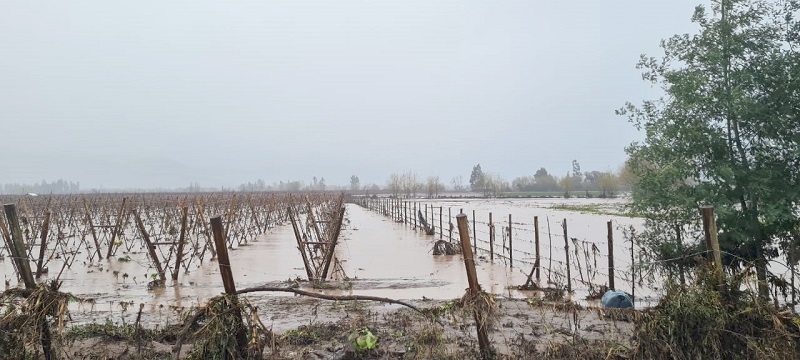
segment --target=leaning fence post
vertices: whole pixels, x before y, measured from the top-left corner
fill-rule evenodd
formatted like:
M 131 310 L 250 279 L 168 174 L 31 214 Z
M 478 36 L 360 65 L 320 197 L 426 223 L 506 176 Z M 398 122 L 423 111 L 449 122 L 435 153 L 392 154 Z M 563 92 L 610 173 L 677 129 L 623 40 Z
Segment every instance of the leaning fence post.
M 226 241 L 224 237 L 224 230 L 221 216 L 216 216 L 210 220 L 219 263 L 220 272 L 226 294 L 231 295 L 235 295 L 236 293 L 235 283 L 233 277 L 227 250 Z
M 14 252 L 14 260 L 16 261 L 18 270 L 24 282 L 26 289 L 31 290 L 36 288 L 36 283 L 30 268 L 30 263 L 24 243 L 15 204 L 5 204 L 4 208 L 11 232 L 13 242 L 13 246 L 10 250 Z M 40 340 L 45 358 L 48 360 L 53 359 L 52 342 L 51 333 L 48 320 L 42 315 L 37 325 L 41 328 Z M 45 215 L 49 220 L 49 210 Z M 45 228 L 43 237 L 47 236 Z
M 87 221 L 89 225 L 91 232 L 95 245 L 95 250 L 98 256 L 98 260 L 102 260 L 102 256 L 99 243 L 94 225 L 93 224 L 92 216 L 85 198 L 84 197 L 83 202 Z
M 24 242 L 21 229 L 19 224 L 19 220 L 15 204 L 5 204 L 4 208 L 11 234 L 12 240 L 12 245 L 9 250 L 11 250 L 14 261 L 17 265 L 17 270 L 25 285 L 26 289 L 32 289 L 36 288 L 35 280 L 31 271 L 30 264 Z
M 42 275 L 43 271 L 43 262 L 45 255 L 46 250 L 47 238 L 49 230 L 49 224 L 51 215 L 51 211 L 47 210 L 45 213 L 41 233 L 41 242 L 39 255 L 37 265 L 36 278 L 38 278 Z
M 563 218 L 563 233 L 565 244 L 566 265 L 567 289 L 568 292 L 572 292 L 571 279 L 570 263 L 569 250 L 568 239 L 567 220 Z
M 173 283 L 178 280 L 179 273 L 181 265 L 185 243 L 185 237 L 188 219 L 188 206 L 182 206 L 182 212 L 181 227 L 178 246 L 176 256 L 176 261 L 172 276 Z
M 125 210 L 127 197 L 123 197 L 122 204 L 118 213 L 115 227 L 113 228 L 111 238 L 109 242 L 109 246 L 106 259 L 107 258 L 109 261 L 113 254 L 113 250 L 115 246 L 116 237 L 119 232 L 122 225 L 123 219 L 126 214 Z
M 474 255 L 470 246 L 468 223 L 467 216 L 462 213 L 456 216 L 458 225 L 462 252 L 467 274 L 470 295 L 478 297 L 481 291 L 477 278 L 477 274 L 475 266 Z M 483 359 L 491 358 L 492 351 L 487 332 L 487 326 L 484 315 L 479 313 L 479 308 L 475 308 L 474 313 L 479 343 L 481 354 Z
M 608 221 L 607 223 L 608 253 L 608 269 L 609 277 L 608 281 L 609 285 L 609 289 L 615 290 L 614 258 L 613 233 L 612 221 Z
M 155 246 L 152 242 L 140 217 L 138 211 L 133 210 L 134 217 L 138 227 L 140 231 L 148 249 L 149 254 L 157 271 L 162 284 L 166 284 L 166 276 L 158 257 Z
M 329 239 L 327 239 L 328 247 L 327 252 L 325 256 L 323 264 L 322 281 L 326 281 L 328 274 L 330 265 L 332 262 L 336 245 L 337 245 L 340 232 L 346 209 L 343 205 L 340 210 L 339 215 L 335 222 L 332 237 Z

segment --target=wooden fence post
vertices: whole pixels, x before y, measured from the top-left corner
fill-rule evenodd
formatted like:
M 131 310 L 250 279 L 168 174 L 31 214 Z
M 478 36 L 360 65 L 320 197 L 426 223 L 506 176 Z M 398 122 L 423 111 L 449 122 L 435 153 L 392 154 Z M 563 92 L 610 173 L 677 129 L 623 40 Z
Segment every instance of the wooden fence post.
M 83 202 L 86 216 L 91 232 L 95 245 L 95 251 L 98 256 L 98 260 L 102 260 L 102 256 L 99 243 L 94 225 L 93 224 L 92 216 L 85 198 L 84 197 Z
M 451 209 L 452 208 L 448 207 L 449 233 L 449 242 L 452 242 L 453 240 L 452 234 L 453 230 L 452 216 Z
M 19 223 L 16 207 L 14 204 L 5 204 L 4 208 L 12 236 L 13 246 L 8 250 L 11 250 L 18 269 L 25 285 L 26 289 L 33 290 L 37 286 L 30 267 L 30 261 L 27 255 L 21 229 Z M 52 338 L 49 323 L 45 316 L 42 316 L 38 325 L 41 329 L 40 341 L 42 346 L 45 359 L 49 360 L 54 358 L 52 348 Z M 46 231 L 44 231 L 44 235 L 46 238 Z M 46 214 L 50 214 L 49 210 Z
M 42 274 L 44 270 L 43 267 L 43 263 L 45 255 L 47 242 L 47 238 L 49 230 L 49 225 L 51 214 L 51 210 L 46 210 L 42 226 L 41 235 L 41 242 L 39 255 L 37 265 L 36 278 L 39 278 Z
M 607 224 L 608 253 L 608 269 L 609 277 L 608 281 L 609 285 L 609 289 L 613 290 L 617 289 L 615 287 L 614 261 L 613 233 L 612 221 L 608 221 Z
M 306 247 L 301 235 L 298 227 L 299 219 L 295 218 L 292 206 L 290 204 L 287 208 L 288 215 L 291 222 L 298 246 L 298 250 L 300 251 L 301 255 L 308 278 L 309 281 L 315 281 L 313 270 L 312 272 L 308 257 L 306 253 Z
M 512 216 L 513 215 L 509 214 L 508 219 L 508 228 L 509 250 L 509 266 L 513 268 L 513 244 L 512 237 L 513 229 Z
M 534 216 L 534 224 L 535 246 L 535 267 L 537 283 L 540 283 L 541 279 L 541 268 L 540 245 L 540 238 L 538 220 L 538 216 Z
M 472 220 L 473 240 L 473 253 L 477 253 L 477 245 L 476 226 L 476 218 L 475 209 L 471 212 L 473 213 Z
M 569 243 L 567 225 L 567 220 L 563 218 L 563 233 L 565 244 L 566 265 L 567 289 L 568 292 L 572 292 L 571 279 L 570 263 L 569 250 Z
M 635 272 L 636 268 L 635 261 L 635 255 L 634 251 L 635 249 L 634 244 L 635 246 L 635 242 L 632 238 L 631 241 L 631 290 L 632 300 L 634 300 L 634 307 L 636 302 L 635 299 Z
M 177 250 L 175 266 L 173 271 L 172 278 L 173 282 L 177 282 L 181 265 L 182 260 L 185 241 L 185 236 L 187 228 L 188 216 L 188 206 L 182 206 L 182 214 L 181 227 L 178 246 Z M 252 209 L 252 203 L 251 206 Z
M 346 209 L 344 206 L 342 206 L 336 224 L 333 226 L 336 226 L 333 231 L 332 238 L 328 240 L 328 247 L 326 255 L 324 259 L 324 266 L 322 274 L 322 281 L 326 280 L 328 275 L 330 265 L 332 261 L 335 249 L 337 243 Z
M 440 211 L 439 216 L 439 220 L 440 240 L 444 239 L 443 238 L 443 207 L 440 206 L 439 209 Z
M 235 295 L 236 293 L 235 283 L 233 277 L 230 265 L 230 260 L 228 256 L 226 241 L 224 237 L 224 230 L 221 216 L 217 216 L 211 219 L 211 225 L 219 263 L 220 272 L 226 294 L 231 295 Z
M 492 216 L 492 212 L 489 212 L 489 244 L 490 260 L 493 261 L 494 253 L 493 249 L 494 239 L 494 229 Z
M 682 241 L 682 230 L 681 226 L 676 224 L 675 229 L 676 227 L 676 235 L 678 250 L 681 255 L 678 265 L 679 269 L 679 276 L 681 283 L 681 285 L 685 285 L 685 279 L 683 261 L 684 260 L 683 253 L 684 251 Z M 794 286 L 793 289 L 794 291 Z
M 162 284 L 166 284 L 166 276 L 155 249 L 155 246 L 152 242 L 140 217 L 138 211 L 133 210 L 134 217 L 137 224 L 148 249 L 149 254 L 157 271 Z
M 417 218 L 418 216 L 417 203 L 415 200 L 413 203 L 413 227 L 416 232 L 417 229 Z
M 466 269 L 470 294 L 473 296 L 480 296 L 481 289 L 477 279 L 477 274 L 475 266 L 474 255 L 470 246 L 468 223 L 467 215 L 460 214 L 456 216 L 458 225 L 462 252 Z M 474 316 L 476 323 L 477 332 L 481 354 L 483 359 L 489 359 L 492 352 L 491 345 L 489 341 L 485 318 L 477 307 L 474 311 Z
M 23 237 L 15 204 L 5 204 L 4 209 L 8 222 L 8 226 L 11 233 L 12 243 L 10 249 L 12 253 L 13 259 L 17 266 L 17 270 L 25 285 L 26 289 L 32 289 L 36 288 L 36 283 L 30 268 L 30 261 L 28 257 Z
M 113 254 L 113 250 L 115 246 L 115 243 L 117 235 L 120 231 L 122 224 L 124 218 L 127 213 L 125 211 L 126 207 L 126 203 L 127 197 L 123 197 L 122 204 L 118 213 L 115 226 L 112 231 L 112 233 L 106 258 L 110 260 Z

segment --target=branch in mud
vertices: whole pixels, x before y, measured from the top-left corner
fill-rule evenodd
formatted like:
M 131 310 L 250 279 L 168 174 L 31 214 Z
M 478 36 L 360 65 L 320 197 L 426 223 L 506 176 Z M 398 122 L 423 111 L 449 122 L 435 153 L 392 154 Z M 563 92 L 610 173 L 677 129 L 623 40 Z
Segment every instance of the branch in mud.
M 176 343 L 173 347 L 172 351 L 174 354 L 174 359 L 179 360 L 183 342 L 190 330 L 192 325 L 196 323 L 206 312 L 204 308 L 199 308 L 190 320 L 186 322 L 182 331 L 177 337 Z
M 443 324 L 415 306 L 399 300 L 381 297 L 360 295 L 330 295 L 307 291 L 294 288 L 259 286 L 260 287 L 255 287 L 238 290 L 236 293 L 238 295 L 255 292 L 287 292 L 299 295 L 317 298 L 325 300 L 344 301 L 356 301 L 360 300 L 373 301 L 402 305 L 422 314 L 429 317 L 441 325 Z

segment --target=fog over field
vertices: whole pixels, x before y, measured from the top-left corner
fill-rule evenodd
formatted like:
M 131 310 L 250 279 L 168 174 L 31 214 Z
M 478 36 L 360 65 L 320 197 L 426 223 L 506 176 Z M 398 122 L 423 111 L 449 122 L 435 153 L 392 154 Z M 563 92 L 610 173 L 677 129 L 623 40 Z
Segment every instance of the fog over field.
M 500 3 L 492 1 L 412 1 L 352 1 L 175 2 L 139 1 L 130 4 L 96 1 L 32 3 L 12 0 L 0 3 L 0 122 L 3 136 L 0 142 L 1 183 L 30 183 L 61 178 L 81 182 L 81 188 L 172 188 L 190 185 L 231 187 L 261 178 L 268 183 L 325 177 L 328 184 L 347 185 L 351 174 L 359 175 L 363 184 L 384 184 L 392 172 L 412 170 L 423 176 L 466 177 L 474 164 L 503 177 L 529 176 L 542 166 L 561 176 L 575 158 L 590 169 L 615 170 L 625 161 L 624 146 L 642 137 L 626 120 L 613 114 L 625 102 L 657 97 L 660 92 L 642 81 L 634 65 L 642 52 L 659 55 L 658 40 L 693 28 L 689 22 L 694 1 L 593 1 Z

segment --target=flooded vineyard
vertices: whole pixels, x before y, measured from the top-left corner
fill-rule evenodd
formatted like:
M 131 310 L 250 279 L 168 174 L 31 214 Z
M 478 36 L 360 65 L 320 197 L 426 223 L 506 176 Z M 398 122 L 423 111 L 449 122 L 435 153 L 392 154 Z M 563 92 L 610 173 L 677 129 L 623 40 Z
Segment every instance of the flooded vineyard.
M 3 200 L 17 203 L 32 270 L 37 273 L 45 208 L 51 208 L 39 283 L 54 279 L 62 282 L 61 290 L 72 294 L 79 300 L 71 305 L 73 318 L 78 322 L 132 315 L 140 304 L 144 304 L 146 312 L 157 314 L 153 322 L 192 306 L 201 305 L 208 299 L 223 292 L 207 219 L 222 213 L 226 219 L 231 267 L 237 287 L 244 288 L 270 283 L 296 281 L 303 287 L 329 294 L 353 293 L 408 299 L 451 299 L 461 295 L 467 286 L 461 256 L 433 256 L 430 251 L 436 239 L 353 204 L 348 204 L 336 253 L 337 265 L 330 279 L 340 283 L 347 282 L 346 289 L 314 289 L 306 280 L 304 265 L 286 210 L 287 206 L 296 206 L 305 213 L 305 201 L 298 197 L 299 203 L 291 205 L 289 196 L 231 195 L 201 197 L 136 195 L 128 197 L 114 196 L 29 197 Z M 524 296 L 510 287 L 525 283 L 525 275 L 499 262 L 494 264 L 484 259 L 478 262 L 480 282 L 489 293 Z M 7 249 L 2 249 L 6 257 L 0 268 L 6 288 L 24 285 L 17 275 Z M 152 260 L 137 217 L 144 226 L 166 278 L 165 286 L 159 286 L 159 271 Z M 177 272 L 176 265 L 182 217 L 181 208 L 188 208 L 185 244 Z M 315 195 L 311 200 L 320 203 L 328 199 Z
M 493 342 L 506 345 L 504 353 L 514 353 L 510 346 L 515 338 L 539 334 L 539 341 L 558 340 L 569 331 L 544 336 L 519 317 L 535 308 L 538 326 L 571 328 L 580 322 L 617 330 L 597 336 L 623 337 L 630 327 L 610 323 L 579 307 L 600 308 L 590 295 L 608 284 L 608 229 L 614 241 L 616 288 L 636 294 L 639 307 L 654 299 L 655 288 L 632 279 L 630 243 L 624 241 L 623 228 L 641 226 L 637 219 L 616 215 L 620 201 L 594 201 L 594 213 L 576 211 L 582 200 L 571 201 L 572 208 L 550 200 L 507 200 L 401 201 L 394 199 L 348 198 L 338 194 L 306 194 L 223 193 L 158 195 L 154 194 L 5 197 L 1 199 L 17 221 L 3 215 L 4 258 L 0 267 L 7 294 L 26 294 L 38 284 L 59 284 L 58 290 L 70 296 L 55 314 L 59 327 L 100 324 L 165 330 L 186 323 L 188 314 L 199 314 L 243 301 L 252 311 L 262 334 L 281 334 L 286 358 L 296 358 L 286 338 L 311 324 L 350 324 L 353 314 L 371 319 L 370 325 L 396 335 L 401 305 L 342 305 L 341 299 L 400 299 L 453 321 L 454 302 L 470 287 L 462 254 L 434 255 L 434 244 L 445 242 L 459 248 L 459 236 L 455 216 L 465 212 L 475 255 L 476 278 L 489 303 L 507 309 L 498 313 L 505 325 L 490 336 Z M 449 351 L 457 351 L 459 341 L 475 342 L 474 333 L 455 323 L 447 323 L 441 338 L 462 339 L 448 343 Z M 25 259 L 35 279 L 33 286 L 28 285 L 12 252 L 17 236 L 21 241 Z M 542 306 L 554 289 L 571 295 L 572 302 L 555 302 L 552 309 Z M 323 310 L 319 299 L 298 297 L 291 293 L 326 297 L 335 301 Z M 538 222 L 539 252 L 538 276 L 534 274 L 536 258 L 534 222 Z M 406 326 L 427 326 L 419 315 Z M 435 229 L 427 235 L 421 223 L 424 219 Z M 470 310 L 463 299 L 454 303 Z M 412 331 L 397 341 L 409 341 Z M 236 301 L 226 297 L 241 292 Z M 571 315 L 559 315 L 559 311 L 572 311 Z M 2 304 L 12 310 L 13 301 Z

